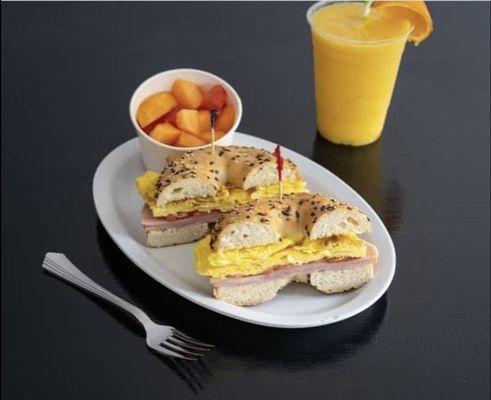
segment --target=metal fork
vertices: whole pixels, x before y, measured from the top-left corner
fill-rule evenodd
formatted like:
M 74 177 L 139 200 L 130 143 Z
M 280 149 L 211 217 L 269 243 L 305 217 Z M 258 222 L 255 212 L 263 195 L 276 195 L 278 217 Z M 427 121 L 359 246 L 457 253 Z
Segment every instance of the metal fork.
M 204 351 L 210 350 L 213 346 L 194 339 L 184 334 L 173 327 L 164 325 L 157 324 L 150 319 L 147 314 L 140 309 L 110 292 L 99 285 L 83 273 L 62 253 L 47 253 L 43 261 L 42 267 L 46 270 L 64 280 L 100 297 L 121 308 L 130 314 L 142 324 L 146 333 L 146 343 L 150 348 L 159 353 L 166 356 L 188 360 L 196 360 L 198 356 L 202 356 Z

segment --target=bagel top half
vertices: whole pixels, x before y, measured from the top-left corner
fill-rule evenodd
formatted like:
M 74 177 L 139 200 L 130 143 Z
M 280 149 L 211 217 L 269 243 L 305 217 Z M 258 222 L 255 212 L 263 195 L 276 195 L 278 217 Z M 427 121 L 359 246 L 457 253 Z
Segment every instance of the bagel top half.
M 226 214 L 215 227 L 211 234 L 210 246 L 214 250 L 236 249 L 266 245 L 279 242 L 286 237 L 306 237 L 312 240 L 343 234 L 359 234 L 372 231 L 371 223 L 368 217 L 358 208 L 344 204 L 335 199 L 318 194 L 302 193 L 296 193 L 284 197 L 282 201 L 278 199 L 268 199 L 258 200 L 240 207 Z
M 275 156 L 268 151 L 251 147 L 233 146 L 222 147 L 217 146 L 214 153 L 208 148 L 187 152 L 169 164 L 162 172 L 156 184 L 156 205 L 160 206 L 172 202 L 197 197 L 215 196 L 223 186 L 240 188 L 246 190 L 261 186 L 271 185 L 278 182 Z M 283 181 L 294 181 L 303 180 L 297 166 L 286 158 L 284 162 Z

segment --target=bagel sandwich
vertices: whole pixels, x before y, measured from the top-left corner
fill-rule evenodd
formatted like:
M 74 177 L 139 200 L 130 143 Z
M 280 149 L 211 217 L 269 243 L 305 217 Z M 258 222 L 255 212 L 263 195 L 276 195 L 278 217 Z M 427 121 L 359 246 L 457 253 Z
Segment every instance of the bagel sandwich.
M 275 197 L 279 195 L 278 177 L 275 157 L 268 151 L 251 147 L 232 146 L 222 147 L 217 146 L 214 152 L 209 148 L 187 152 L 166 166 L 162 173 L 148 171 L 136 179 L 136 186 L 145 203 L 142 212 L 142 225 L 145 231 L 147 244 L 152 247 L 160 247 L 190 242 L 200 239 L 208 233 L 210 226 L 216 222 L 224 212 L 257 199 Z M 306 191 L 306 185 L 297 167 L 292 161 L 285 159 L 282 183 L 283 194 L 288 194 Z
M 214 227 L 211 234 L 199 241 L 195 249 L 196 272 L 209 278 L 215 298 L 240 306 L 250 306 L 265 302 L 273 298 L 279 290 L 293 281 L 305 283 L 325 293 L 337 293 L 359 288 L 371 280 L 374 275 L 374 265 L 377 261 L 378 252 L 375 246 L 359 238 L 359 234 L 372 231 L 370 219 L 361 210 L 320 194 L 299 193 L 285 196 L 282 201 L 275 199 L 262 199 L 240 207 L 226 214 Z

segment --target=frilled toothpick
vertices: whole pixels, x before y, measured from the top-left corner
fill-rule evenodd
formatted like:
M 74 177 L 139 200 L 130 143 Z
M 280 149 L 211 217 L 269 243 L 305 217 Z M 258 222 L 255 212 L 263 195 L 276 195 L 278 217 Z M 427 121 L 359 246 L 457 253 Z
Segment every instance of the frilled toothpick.
M 276 164 L 278 173 L 279 187 L 279 195 L 280 201 L 281 203 L 283 198 L 282 179 L 282 175 L 284 160 L 282 156 L 281 155 L 281 148 L 278 144 L 273 153 L 276 159 Z
M 217 113 L 217 109 L 215 108 L 211 108 L 210 113 L 211 130 L 212 142 L 212 153 L 214 156 L 215 152 L 215 125 Z

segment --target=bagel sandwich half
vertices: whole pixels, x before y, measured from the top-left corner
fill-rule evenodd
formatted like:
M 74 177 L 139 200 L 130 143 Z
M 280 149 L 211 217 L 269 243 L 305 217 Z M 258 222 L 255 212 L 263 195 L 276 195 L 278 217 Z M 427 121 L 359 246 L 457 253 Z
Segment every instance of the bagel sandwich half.
M 377 261 L 378 252 L 375 246 L 359 238 L 359 234 L 371 231 L 371 224 L 368 218 L 361 210 L 320 194 L 300 193 L 285 196 L 281 202 L 276 199 L 257 200 L 227 213 L 216 225 L 210 234 L 201 240 L 195 248 L 196 270 L 199 274 L 209 277 L 215 298 L 240 306 L 250 306 L 265 302 L 273 298 L 279 290 L 293 281 L 304 282 L 325 293 L 337 293 L 359 288 L 371 280 L 374 275 L 374 265 Z
M 162 173 L 148 171 L 136 179 L 136 186 L 145 203 L 142 212 L 142 224 L 145 231 L 147 244 L 152 247 L 160 247 L 190 242 L 200 239 L 208 233 L 210 226 L 216 222 L 223 213 L 254 200 L 278 196 L 279 189 L 275 158 L 269 151 L 250 147 L 233 146 L 221 147 L 217 146 L 214 153 L 208 148 L 187 152 L 166 166 Z M 288 194 L 306 191 L 306 185 L 296 165 L 285 158 L 283 173 L 283 193 Z

